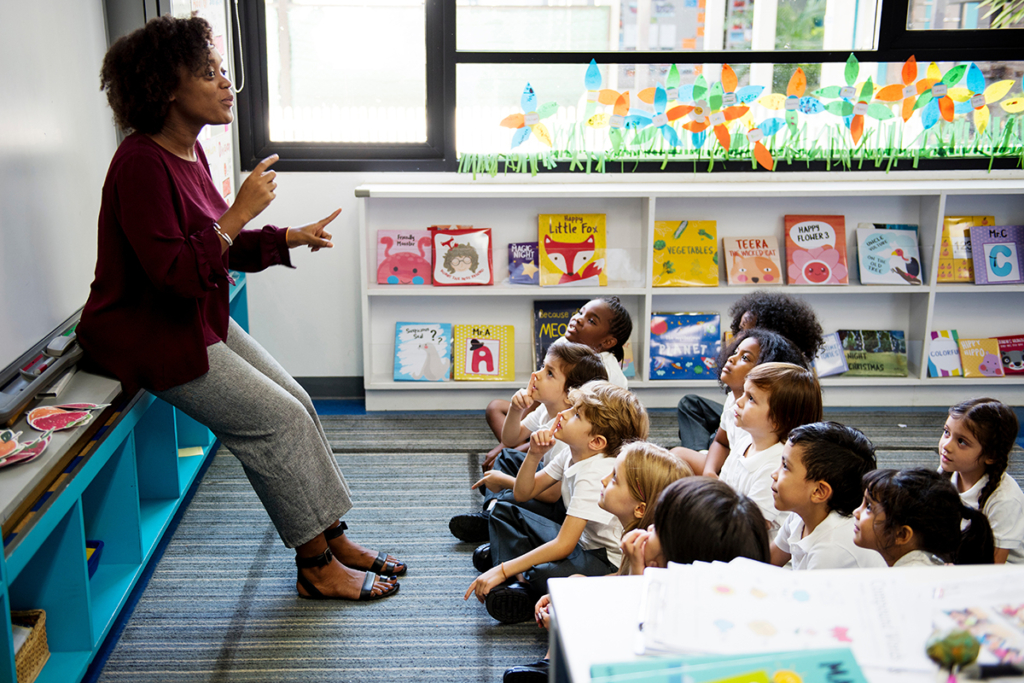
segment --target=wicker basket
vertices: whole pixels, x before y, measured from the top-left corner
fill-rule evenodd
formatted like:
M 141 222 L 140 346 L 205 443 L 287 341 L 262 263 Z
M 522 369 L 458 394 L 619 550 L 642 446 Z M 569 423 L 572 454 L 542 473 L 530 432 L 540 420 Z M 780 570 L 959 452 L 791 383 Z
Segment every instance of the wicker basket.
M 50 657 L 47 641 L 45 626 L 45 612 L 41 610 L 11 611 L 12 622 L 32 629 L 26 641 L 17 653 L 15 658 L 18 683 L 32 683 L 36 678 Z

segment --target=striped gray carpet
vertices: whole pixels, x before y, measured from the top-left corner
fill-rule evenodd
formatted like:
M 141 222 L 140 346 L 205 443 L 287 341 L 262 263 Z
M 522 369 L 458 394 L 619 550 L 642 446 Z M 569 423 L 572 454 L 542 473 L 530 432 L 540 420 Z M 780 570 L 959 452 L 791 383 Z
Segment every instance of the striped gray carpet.
M 210 681 L 239 683 L 250 681 L 500 681 L 504 668 L 538 658 L 546 649 L 546 635 L 533 624 L 501 626 L 473 599 L 465 603 L 461 597 L 476 574 L 470 559 L 473 547 L 451 538 L 446 523 L 453 514 L 478 508 L 481 496 L 467 487 L 478 477 L 480 455 L 494 443 L 480 413 L 394 413 L 384 415 L 324 417 L 324 425 L 355 496 L 357 506 L 346 518 L 353 538 L 371 547 L 387 549 L 410 565 L 398 596 L 368 603 L 304 601 L 296 598 L 293 554 L 282 546 L 236 460 L 223 450 L 217 455 L 99 679 L 106 682 Z M 941 412 L 829 412 L 826 417 L 862 428 L 878 447 L 881 467 L 936 466 L 936 447 L 945 413 Z M 669 446 L 677 444 L 674 411 L 653 411 L 651 440 Z M 1011 472 L 1021 482 L 1024 466 L 1019 448 Z

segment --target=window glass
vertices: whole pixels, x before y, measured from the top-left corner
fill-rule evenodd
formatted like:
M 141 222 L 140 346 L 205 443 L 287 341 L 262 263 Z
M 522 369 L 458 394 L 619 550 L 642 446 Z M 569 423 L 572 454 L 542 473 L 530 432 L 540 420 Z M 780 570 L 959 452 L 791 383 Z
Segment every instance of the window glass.
M 1019 0 L 911 0 L 908 12 L 907 28 L 911 30 L 968 30 L 1010 28 L 1024 28 L 1024 3 Z
M 422 142 L 426 140 L 426 61 L 424 0 L 380 0 L 372 3 L 353 0 L 265 0 L 267 27 L 267 49 L 270 140 L 275 141 L 374 142 Z
M 858 50 L 875 48 L 875 29 L 879 0 L 643 0 L 641 0 L 457 0 L 457 41 L 459 50 L 520 52 L 543 51 L 615 51 L 756 50 Z

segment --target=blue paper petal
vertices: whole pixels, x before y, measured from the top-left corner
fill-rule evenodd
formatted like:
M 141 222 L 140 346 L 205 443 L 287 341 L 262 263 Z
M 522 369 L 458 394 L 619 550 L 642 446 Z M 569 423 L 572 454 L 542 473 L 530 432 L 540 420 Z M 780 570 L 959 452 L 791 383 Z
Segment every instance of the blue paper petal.
M 695 148 L 701 148 L 705 142 L 706 138 L 706 131 L 701 131 L 696 133 L 691 133 L 691 139 L 693 144 Z
M 694 98 L 693 93 L 694 88 L 693 84 L 687 84 L 681 86 L 678 88 L 677 101 L 683 103 L 692 102 Z
M 670 125 L 664 125 L 659 128 L 661 132 L 668 142 L 674 146 L 678 146 L 680 143 L 677 132 Z
M 765 136 L 771 136 L 778 132 L 785 124 L 784 119 L 777 117 L 767 119 L 757 126 Z
M 974 108 L 969 100 L 965 102 L 954 102 L 954 114 L 966 114 L 971 112 Z
M 752 86 L 745 86 L 736 90 L 737 101 L 744 103 L 749 103 L 757 99 L 764 90 L 764 86 L 754 85 Z
M 937 123 L 939 115 L 938 99 L 933 99 L 923 108 L 921 116 L 922 125 L 925 130 L 929 129 Z
M 805 96 L 799 99 L 799 111 L 805 114 L 817 114 L 825 111 L 825 107 L 816 97 Z
M 982 94 L 985 89 L 985 80 L 983 75 L 979 68 L 972 62 L 968 69 L 966 77 L 966 87 L 975 94 Z
M 592 59 L 587 69 L 585 77 L 585 86 L 587 90 L 596 90 L 600 89 L 602 82 L 601 72 L 597 65 L 596 60 Z
M 631 111 L 624 121 L 624 126 L 628 127 L 641 128 L 653 123 L 653 120 L 650 116 L 643 112 L 638 110 L 631 110 Z
M 513 137 L 511 147 L 514 148 L 518 146 L 528 139 L 531 133 L 531 128 L 527 126 L 522 127 L 524 128 L 518 129 Z
M 659 84 L 658 84 L 655 91 L 654 104 L 655 111 L 657 114 L 661 114 L 665 113 L 667 102 L 667 94 L 664 88 Z
M 536 111 L 537 107 L 537 97 L 535 92 L 531 85 L 528 82 L 521 97 L 521 105 L 523 112 L 528 113 Z

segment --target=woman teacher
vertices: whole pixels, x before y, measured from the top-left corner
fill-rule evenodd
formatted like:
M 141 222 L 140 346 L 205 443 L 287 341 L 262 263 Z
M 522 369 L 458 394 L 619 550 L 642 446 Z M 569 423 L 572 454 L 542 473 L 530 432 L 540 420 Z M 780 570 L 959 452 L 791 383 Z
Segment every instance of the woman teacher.
M 277 157 L 265 158 L 241 186 L 230 208 L 214 185 L 198 136 L 205 125 L 222 125 L 232 122 L 233 90 L 204 19 L 163 16 L 115 42 L 105 57 L 100 78 L 118 126 L 128 134 L 112 158 L 102 193 L 95 278 L 76 333 L 89 361 L 116 375 L 130 396 L 142 387 L 207 426 L 239 460 L 285 545 L 296 550 L 298 594 L 306 598 L 375 599 L 396 593 L 406 566 L 386 553 L 374 553 L 349 540 L 339 518 L 352 508 L 351 496 L 308 394 L 270 355 L 228 316 L 229 268 L 254 273 L 276 264 L 291 266 L 289 250 L 304 245 L 315 251 L 333 246 L 327 227 L 341 210 L 305 227 L 243 229 L 274 200 L 275 172 L 267 170 Z

